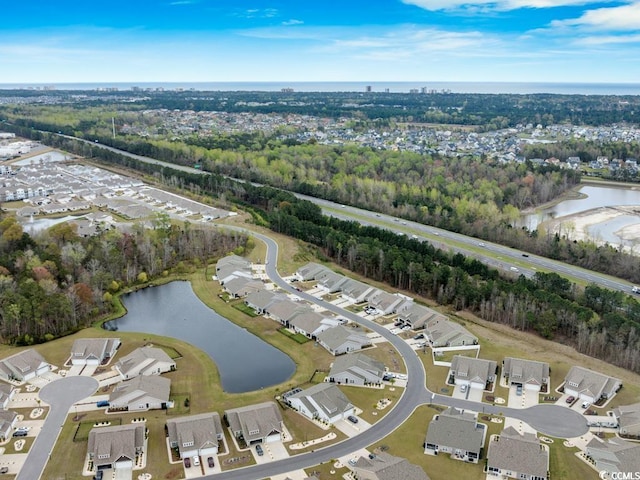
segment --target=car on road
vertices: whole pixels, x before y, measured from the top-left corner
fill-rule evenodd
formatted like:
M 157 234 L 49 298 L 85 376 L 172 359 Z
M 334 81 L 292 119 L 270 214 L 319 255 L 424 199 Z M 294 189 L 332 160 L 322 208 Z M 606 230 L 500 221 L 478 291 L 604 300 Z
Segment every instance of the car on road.
M 633 286 L 632 288 L 632 292 L 638 294 L 640 294 L 640 287 L 636 286 Z
M 209 457 L 208 456 L 207 461 L 209 468 L 213 468 L 215 465 L 213 457 Z
M 510 270 L 513 272 L 519 272 L 519 269 L 516 267 L 512 266 L 511 268 L 510 266 Z
M 566 403 L 568 404 L 572 404 L 575 400 L 575 397 L 574 396 L 570 396 L 566 399 Z
M 258 456 L 263 456 L 264 452 L 261 446 L 262 445 L 256 445 L 256 452 Z
M 193 461 L 193 465 L 195 466 L 199 466 L 200 465 L 200 461 L 199 456 L 196 455 L 192 457 Z
M 358 423 L 358 418 L 352 415 L 351 415 L 347 417 L 347 420 L 354 424 Z
M 523 253 L 522 256 L 525 257 L 529 257 L 529 254 Z
M 480 243 L 479 241 L 478 246 L 482 247 L 485 247 L 485 243 L 481 242 Z
M 186 457 L 185 459 L 184 457 L 184 464 L 186 468 L 190 468 L 191 466 L 191 462 L 190 458 Z

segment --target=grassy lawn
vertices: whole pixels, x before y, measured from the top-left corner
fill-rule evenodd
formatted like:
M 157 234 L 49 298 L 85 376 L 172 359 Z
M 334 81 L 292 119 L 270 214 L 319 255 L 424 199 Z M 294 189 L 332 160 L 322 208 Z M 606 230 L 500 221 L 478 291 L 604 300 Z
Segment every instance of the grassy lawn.
M 233 307 L 250 317 L 254 317 L 258 316 L 253 308 L 252 308 L 247 305 L 241 300 L 232 303 Z
M 549 445 L 549 462 L 551 475 L 554 480 L 571 480 L 575 479 L 590 480 L 594 480 L 599 478 L 598 472 L 580 459 L 575 454 L 580 450 L 576 447 L 568 448 L 563 445 L 563 439 L 554 439 L 554 443 Z
M 315 449 L 337 443 L 347 438 L 345 434 L 332 427 L 328 430 L 323 429 L 318 426 L 300 414 L 289 408 L 282 410 L 283 419 L 293 439 L 288 445 L 309 441 L 326 436 L 329 432 L 336 434 L 336 438 L 322 443 L 318 445 L 311 445 L 306 448 L 294 450 L 287 448 L 290 455 L 296 455 L 308 452 Z
M 340 386 L 341 389 L 349 399 L 353 405 L 363 410 L 359 417 L 370 423 L 374 423 L 378 420 L 386 415 L 395 405 L 404 391 L 404 388 L 394 387 L 387 387 L 380 389 L 350 386 Z M 383 399 L 387 399 L 391 400 L 391 404 L 381 411 L 376 408 L 377 402 Z
M 364 353 L 372 358 L 381 362 L 392 372 L 401 373 L 406 373 L 406 368 L 403 360 L 393 345 L 388 342 L 384 342 L 375 344 L 374 347 L 365 349 Z
M 284 327 L 278 329 L 278 332 L 289 338 L 299 344 L 303 344 L 308 342 L 312 340 L 309 338 L 299 333 L 295 333 L 291 331 Z
M 459 351 L 446 351 L 442 352 L 438 355 L 436 355 L 436 360 L 450 363 L 455 355 L 463 356 L 472 358 L 476 358 L 477 354 L 477 350 L 461 350 Z

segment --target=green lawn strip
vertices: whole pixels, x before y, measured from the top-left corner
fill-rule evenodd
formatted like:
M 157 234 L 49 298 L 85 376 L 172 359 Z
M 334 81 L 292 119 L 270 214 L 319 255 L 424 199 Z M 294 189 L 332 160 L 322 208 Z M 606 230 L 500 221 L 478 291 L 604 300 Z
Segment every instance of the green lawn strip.
M 254 317 L 258 316 L 253 308 L 250 307 L 243 302 L 241 301 L 239 302 L 234 302 L 232 303 L 233 307 L 242 312 L 250 317 Z
M 599 478 L 598 472 L 582 460 L 575 455 L 580 451 L 577 447 L 567 447 L 563 445 L 564 439 L 553 438 L 554 442 L 549 445 L 549 467 L 552 480 L 572 480 L 576 479 L 587 480 L 594 480 Z
M 295 333 L 291 331 L 284 327 L 278 329 L 278 332 L 284 335 L 299 344 L 303 344 L 308 342 L 312 340 L 309 338 L 299 333 Z

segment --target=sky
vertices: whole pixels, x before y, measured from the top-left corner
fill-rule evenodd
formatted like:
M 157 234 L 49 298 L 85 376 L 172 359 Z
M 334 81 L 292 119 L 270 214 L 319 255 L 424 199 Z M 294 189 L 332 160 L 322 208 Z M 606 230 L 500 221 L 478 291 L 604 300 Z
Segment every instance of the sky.
M 0 8 L 0 83 L 48 84 L 90 82 L 227 82 L 412 81 L 619 83 L 640 83 L 640 1 L 540 0 L 114 0 L 98 2 L 86 0 L 28 0 L 28 11 L 22 2 L 6 1 Z

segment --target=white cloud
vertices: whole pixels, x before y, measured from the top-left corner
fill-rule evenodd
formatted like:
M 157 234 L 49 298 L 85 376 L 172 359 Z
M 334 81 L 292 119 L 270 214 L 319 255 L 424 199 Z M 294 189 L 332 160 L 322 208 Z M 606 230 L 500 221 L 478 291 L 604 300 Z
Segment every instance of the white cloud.
M 304 22 L 300 20 L 295 19 L 291 19 L 287 21 L 283 21 L 282 24 L 283 26 L 287 26 L 300 25 L 304 24 Z
M 528 8 L 538 9 L 571 6 L 586 5 L 592 3 L 603 3 L 596 0 L 402 0 L 403 3 L 413 5 L 430 11 L 453 10 L 462 9 L 460 8 L 479 10 L 499 10 L 504 11 Z
M 607 8 L 601 8 L 587 11 L 580 17 L 575 19 L 561 20 L 555 21 L 551 23 L 551 27 L 561 28 L 564 27 L 584 27 L 596 30 L 621 31 L 635 31 L 640 30 L 640 2 L 636 2 L 631 4 Z

